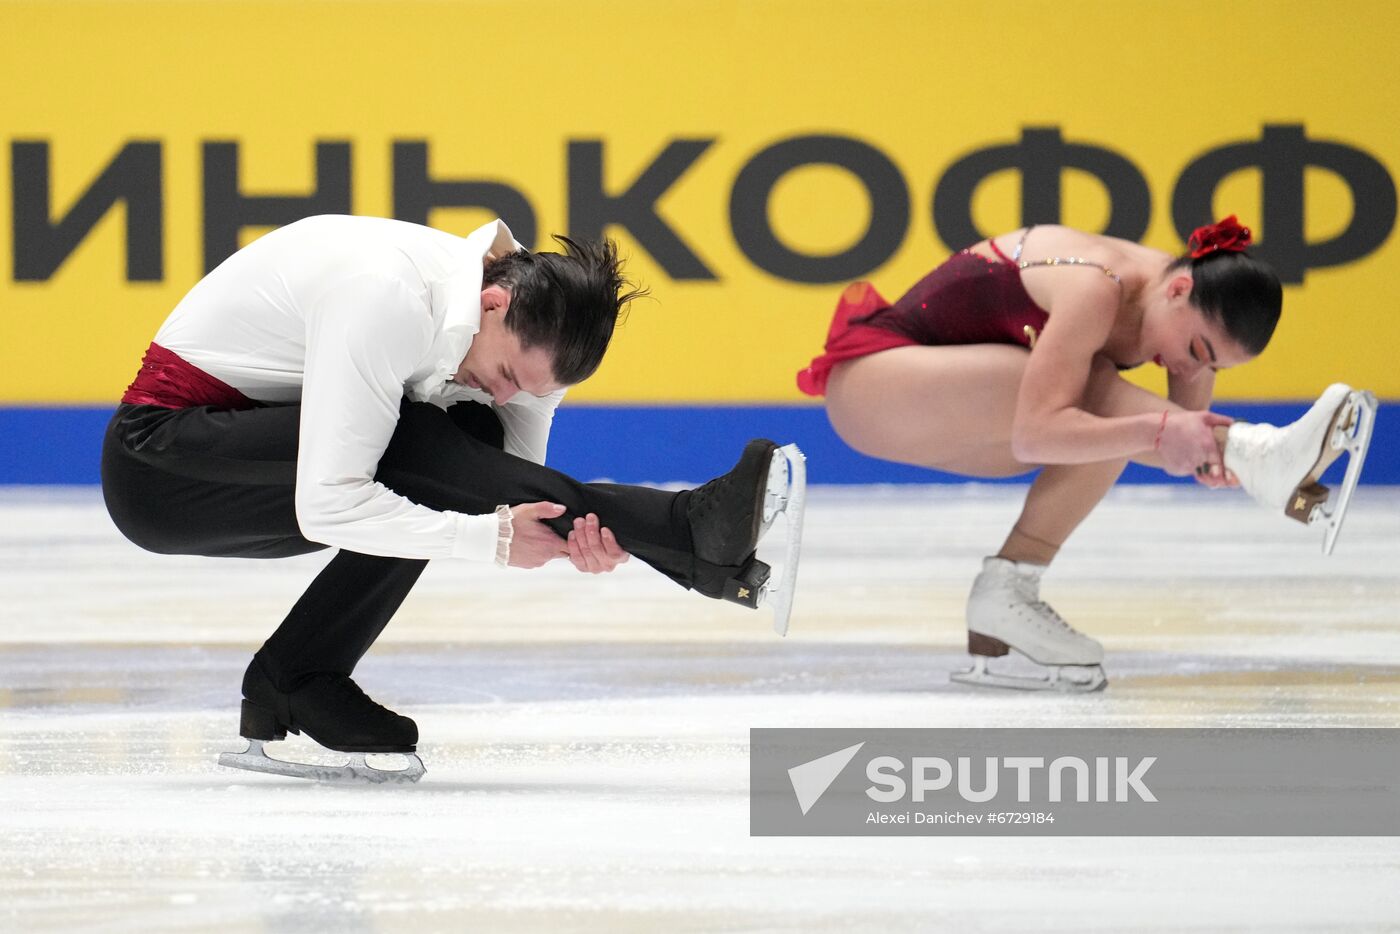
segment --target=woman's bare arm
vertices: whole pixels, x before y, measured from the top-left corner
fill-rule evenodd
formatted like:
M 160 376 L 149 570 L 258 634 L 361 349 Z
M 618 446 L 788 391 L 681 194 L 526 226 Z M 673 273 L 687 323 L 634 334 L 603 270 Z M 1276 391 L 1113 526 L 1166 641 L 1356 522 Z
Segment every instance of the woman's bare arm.
M 1019 391 L 1012 436 L 1012 455 L 1026 464 L 1066 464 L 1099 462 L 1128 457 L 1151 449 L 1161 421 L 1160 412 L 1113 417 L 1098 416 L 1082 409 L 1096 355 L 1101 353 L 1113 326 L 1120 295 L 1118 286 L 1104 276 L 1084 271 L 1056 270 L 1066 280 L 1058 284 L 1049 319 L 1028 360 Z M 1082 277 L 1082 281 L 1070 281 L 1066 273 Z

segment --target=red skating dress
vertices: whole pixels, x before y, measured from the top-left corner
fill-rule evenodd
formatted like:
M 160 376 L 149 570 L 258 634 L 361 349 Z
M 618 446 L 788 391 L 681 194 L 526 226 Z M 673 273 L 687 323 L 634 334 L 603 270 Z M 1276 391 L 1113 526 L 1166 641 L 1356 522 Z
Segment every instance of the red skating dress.
M 823 353 L 797 375 L 798 386 L 806 395 L 824 396 L 831 371 L 837 363 L 900 346 L 999 343 L 1032 347 L 1049 314 L 1032 300 L 1021 280 L 1021 270 L 1034 266 L 1083 265 L 1096 267 L 1121 285 L 1121 278 L 1100 264 L 1075 257 L 1061 257 L 1032 261 L 1019 260 L 1031 228 L 1026 228 L 1011 257 L 1004 255 L 993 240 L 987 241 L 1001 261 L 992 260 L 966 250 L 958 252 L 923 278 L 892 306 L 868 282 L 858 282 L 845 289 L 835 312 Z

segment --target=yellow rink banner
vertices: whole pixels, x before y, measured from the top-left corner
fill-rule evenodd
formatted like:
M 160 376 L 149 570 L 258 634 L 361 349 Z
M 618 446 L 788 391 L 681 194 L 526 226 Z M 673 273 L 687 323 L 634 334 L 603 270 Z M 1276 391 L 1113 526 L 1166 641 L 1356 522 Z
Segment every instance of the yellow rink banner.
M 1399 93 L 1390 70 L 1400 50 L 1400 4 L 1253 1 L 1194 8 L 1173 2 L 703 2 L 88 2 L 0 2 L 0 270 L 0 404 L 111 404 L 127 385 L 153 332 L 190 285 L 237 246 L 301 215 L 338 212 L 400 217 L 463 233 L 499 214 L 526 244 L 546 248 L 550 232 L 614 236 L 655 299 L 635 304 L 602 370 L 570 398 L 622 402 L 796 402 L 795 373 L 819 349 L 843 283 L 865 278 L 896 296 L 955 248 L 1027 222 L 1061 222 L 1178 252 L 1189 229 L 1214 216 L 1238 213 L 1287 283 L 1283 322 L 1262 359 L 1220 377 L 1218 396 L 1239 399 L 1304 399 L 1337 378 L 1399 397 L 1395 162 L 1400 155 Z M 1160 372 L 1132 377 L 1160 386 Z

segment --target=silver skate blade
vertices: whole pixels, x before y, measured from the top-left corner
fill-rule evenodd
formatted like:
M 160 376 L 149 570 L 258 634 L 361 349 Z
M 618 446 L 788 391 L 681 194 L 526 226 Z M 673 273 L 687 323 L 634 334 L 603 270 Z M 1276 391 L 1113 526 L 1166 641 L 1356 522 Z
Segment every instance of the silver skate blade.
M 775 449 L 770 459 L 759 532 L 760 538 L 770 530 L 778 516 L 785 510 L 790 494 L 790 482 L 789 449 L 796 450 L 795 444 Z
M 794 443 L 778 448 L 771 462 L 768 493 L 765 497 L 764 531 L 771 527 L 778 514 L 786 517 L 787 529 L 786 549 L 780 580 L 768 583 L 760 604 L 770 606 L 773 613 L 773 629 L 780 636 L 785 636 L 788 632 L 800 557 L 806 482 L 805 456 Z
M 1044 666 L 1047 674 L 1043 677 L 1021 676 L 992 672 L 987 667 L 987 656 L 973 656 L 974 662 L 973 668 L 950 673 L 950 681 L 976 686 L 1033 691 L 1053 691 L 1063 693 L 1091 693 L 1104 690 L 1108 681 L 1100 665 L 1084 666 L 1067 665 L 1055 666 Z
M 1340 487 L 1326 504 L 1315 507 L 1311 521 L 1325 521 L 1323 554 L 1331 556 L 1352 496 L 1356 488 L 1371 440 L 1378 403 L 1374 394 L 1368 391 L 1353 391 L 1348 400 L 1355 408 L 1355 416 L 1350 431 L 1338 427 L 1330 442 L 1333 447 L 1343 450 L 1348 454 L 1346 473 Z
M 367 763 L 365 753 L 346 753 L 350 758 L 348 763 L 340 766 L 289 762 L 271 757 L 265 753 L 263 740 L 250 740 L 246 751 L 221 753 L 217 761 L 220 766 L 296 778 L 333 783 L 416 783 L 427 771 L 417 753 L 394 753 L 405 760 L 405 768 L 395 770 L 375 768 Z

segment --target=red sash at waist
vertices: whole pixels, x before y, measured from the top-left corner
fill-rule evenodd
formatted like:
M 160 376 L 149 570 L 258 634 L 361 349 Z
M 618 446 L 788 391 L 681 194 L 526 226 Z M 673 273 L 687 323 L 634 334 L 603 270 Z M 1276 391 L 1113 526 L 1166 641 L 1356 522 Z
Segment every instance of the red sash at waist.
M 146 352 L 136 378 L 123 395 L 121 402 L 127 404 L 142 404 L 174 409 L 208 406 L 222 409 L 239 410 L 255 408 L 259 405 L 234 388 L 189 363 L 174 353 L 152 342 Z

